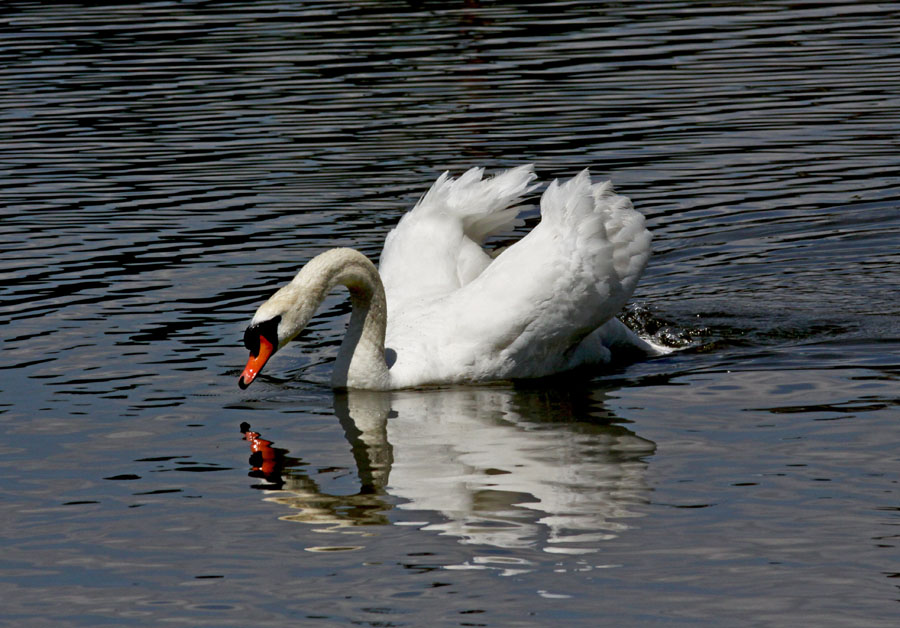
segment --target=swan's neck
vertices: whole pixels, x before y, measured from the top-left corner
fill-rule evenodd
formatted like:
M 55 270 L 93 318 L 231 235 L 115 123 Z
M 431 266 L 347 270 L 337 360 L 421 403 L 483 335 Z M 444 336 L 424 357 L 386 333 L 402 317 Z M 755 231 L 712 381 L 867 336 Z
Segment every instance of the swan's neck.
M 328 251 L 318 256 L 305 265 L 286 289 L 293 303 L 290 309 L 290 320 L 285 321 L 290 327 L 290 338 L 301 332 L 323 300 L 336 285 L 345 285 L 350 293 L 352 311 L 346 334 L 339 351 L 332 377 L 333 388 L 389 389 L 389 375 L 384 353 L 387 309 L 384 288 L 377 270 L 373 263 L 362 254 L 352 249 L 342 248 Z
M 337 277 L 336 283 L 344 284 L 350 292 L 352 311 L 346 334 L 338 353 L 332 376 L 332 384 L 334 388 L 389 389 L 389 375 L 385 357 L 385 340 L 387 309 L 384 287 L 374 264 L 363 255 L 351 249 L 342 249 L 349 252 L 355 260 L 344 267 Z

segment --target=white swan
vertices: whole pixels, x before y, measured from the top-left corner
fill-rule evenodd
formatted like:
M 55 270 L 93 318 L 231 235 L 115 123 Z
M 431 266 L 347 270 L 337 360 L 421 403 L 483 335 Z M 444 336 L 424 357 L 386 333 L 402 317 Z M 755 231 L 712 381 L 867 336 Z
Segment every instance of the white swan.
M 487 236 L 514 225 L 521 197 L 533 189 L 533 166 L 524 165 L 484 180 L 482 168 L 472 168 L 456 180 L 444 173 L 386 237 L 379 270 L 363 254 L 349 248 L 333 249 L 310 260 L 290 282 L 259 307 L 243 339 L 251 355 L 238 383 L 243 389 L 250 384 L 271 356 L 303 330 L 326 295 L 339 283 L 349 288 L 353 312 L 335 363 L 331 385 L 336 388 L 384 390 L 430 385 L 541 377 L 610 361 L 612 348 L 626 347 L 654 354 L 657 348 L 637 336 L 614 317 L 632 293 L 650 254 L 650 234 L 628 198 L 615 194 L 610 183 L 592 184 L 587 169 L 564 184 L 553 181 L 541 197 L 541 222 L 523 238 L 493 258 L 481 247 Z

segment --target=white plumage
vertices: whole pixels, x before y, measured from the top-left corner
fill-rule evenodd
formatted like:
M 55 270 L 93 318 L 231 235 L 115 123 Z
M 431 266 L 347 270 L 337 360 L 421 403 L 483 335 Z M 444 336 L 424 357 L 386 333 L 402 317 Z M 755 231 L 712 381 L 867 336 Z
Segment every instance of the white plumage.
M 427 385 L 542 377 L 609 361 L 613 348 L 628 347 L 652 354 L 657 350 L 614 318 L 633 291 L 650 254 L 650 235 L 628 198 L 615 194 L 609 182 L 592 184 L 587 169 L 563 184 L 553 181 L 541 197 L 541 221 L 529 234 L 493 258 L 481 247 L 488 236 L 514 225 L 522 197 L 533 189 L 534 169 L 527 164 L 486 179 L 481 168 L 473 168 L 455 180 L 445 173 L 387 236 L 378 271 L 363 255 L 350 249 L 333 249 L 311 260 L 294 279 L 259 308 L 244 339 L 252 354 L 268 336 L 274 352 L 301 331 L 334 284 L 347 285 L 354 305 L 348 332 L 334 367 L 333 386 L 340 388 L 394 389 Z M 248 385 L 268 358 L 256 352 L 241 377 L 242 386 Z

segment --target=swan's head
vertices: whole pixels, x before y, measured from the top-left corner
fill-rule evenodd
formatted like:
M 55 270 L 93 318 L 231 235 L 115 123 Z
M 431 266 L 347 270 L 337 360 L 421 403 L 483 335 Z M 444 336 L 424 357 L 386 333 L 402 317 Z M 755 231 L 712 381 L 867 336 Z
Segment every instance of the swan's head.
M 244 334 L 244 345 L 250 352 L 250 356 L 238 382 L 240 388 L 245 389 L 253 382 L 271 356 L 294 338 L 298 333 L 304 329 L 315 311 L 318 302 L 307 298 L 308 288 L 303 281 L 298 281 L 299 276 L 295 280 L 275 293 L 272 297 L 260 306 Z

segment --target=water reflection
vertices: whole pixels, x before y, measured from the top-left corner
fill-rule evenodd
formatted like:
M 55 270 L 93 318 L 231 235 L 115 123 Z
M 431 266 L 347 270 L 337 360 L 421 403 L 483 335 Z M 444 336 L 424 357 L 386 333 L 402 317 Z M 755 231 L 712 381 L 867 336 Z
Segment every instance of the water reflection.
M 640 506 L 649 500 L 645 477 L 648 456 L 653 455 L 656 445 L 625 428 L 603 405 L 604 393 L 557 390 L 513 390 L 503 387 L 421 391 L 368 392 L 356 391 L 335 395 L 335 411 L 354 455 L 359 490 L 350 495 L 324 489 L 300 459 L 292 459 L 245 425 L 241 427 L 253 451 L 251 476 L 265 478 L 266 499 L 291 508 L 281 519 L 320 525 L 333 529 L 386 524 L 410 517 L 391 509 L 410 510 L 419 528 L 455 537 L 461 542 L 504 548 L 534 548 L 549 552 L 575 554 L 596 551 L 598 542 L 612 538 L 628 527 L 627 519 L 642 515 Z

